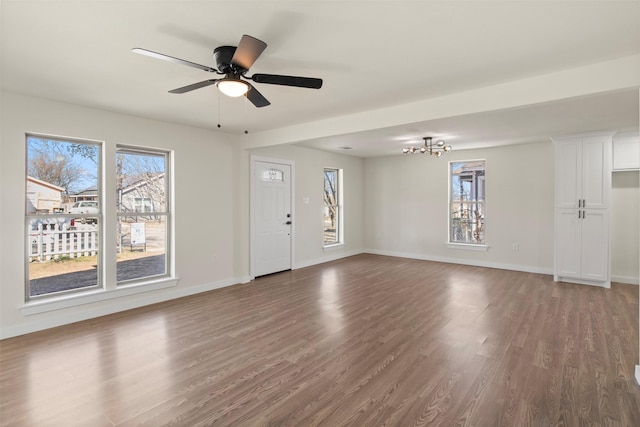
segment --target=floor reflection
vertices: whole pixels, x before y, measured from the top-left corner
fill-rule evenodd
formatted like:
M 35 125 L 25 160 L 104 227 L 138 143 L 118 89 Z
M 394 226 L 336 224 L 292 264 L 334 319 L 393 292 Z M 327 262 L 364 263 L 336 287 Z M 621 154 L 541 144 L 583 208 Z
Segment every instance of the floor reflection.
M 329 333 L 334 334 L 342 330 L 344 326 L 342 304 L 340 290 L 340 285 L 337 270 L 333 268 L 328 268 L 322 274 L 319 290 L 320 294 L 319 303 L 319 307 L 323 314 L 321 318 L 324 326 Z

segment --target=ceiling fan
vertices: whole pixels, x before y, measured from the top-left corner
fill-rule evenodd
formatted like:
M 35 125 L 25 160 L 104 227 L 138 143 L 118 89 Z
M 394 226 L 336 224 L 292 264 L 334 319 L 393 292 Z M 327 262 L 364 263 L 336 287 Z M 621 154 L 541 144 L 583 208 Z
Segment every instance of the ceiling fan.
M 243 35 L 238 46 L 221 46 L 216 48 L 213 53 L 218 69 L 140 48 L 133 48 L 133 52 L 155 58 L 189 66 L 220 75 L 225 77 L 218 79 L 210 79 L 168 91 L 171 93 L 180 94 L 215 84 L 221 92 L 232 97 L 245 96 L 257 107 L 263 107 L 271 104 L 251 83 L 244 80 L 250 80 L 257 83 L 271 84 L 307 88 L 319 89 L 322 85 L 322 79 L 305 77 L 268 74 L 254 74 L 250 76 L 245 74 L 268 45 L 264 42 L 249 35 Z

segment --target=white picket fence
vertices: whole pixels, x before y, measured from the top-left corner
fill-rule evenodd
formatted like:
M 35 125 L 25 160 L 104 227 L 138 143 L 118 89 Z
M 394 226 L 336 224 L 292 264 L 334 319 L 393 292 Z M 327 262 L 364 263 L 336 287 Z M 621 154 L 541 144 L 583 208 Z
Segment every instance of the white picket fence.
M 95 228 L 79 230 L 51 230 L 39 225 L 37 230 L 30 231 L 30 261 L 48 261 L 62 257 L 76 258 L 86 256 L 92 256 L 97 254 L 97 234 Z

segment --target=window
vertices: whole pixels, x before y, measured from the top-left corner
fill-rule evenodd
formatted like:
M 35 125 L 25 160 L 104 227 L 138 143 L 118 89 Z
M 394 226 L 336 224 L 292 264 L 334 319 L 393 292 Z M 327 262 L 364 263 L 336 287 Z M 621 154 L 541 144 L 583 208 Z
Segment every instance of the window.
M 115 179 L 103 183 L 101 167 L 104 147 L 98 142 L 33 135 L 26 135 L 25 243 L 27 248 L 25 261 L 27 268 L 25 299 L 55 304 L 66 301 L 52 297 L 74 293 L 95 300 L 96 290 L 114 291 L 121 285 L 144 284 L 153 286 L 146 289 L 170 286 L 169 275 L 169 249 L 171 224 L 169 174 L 170 152 L 126 147 L 116 147 L 115 160 L 105 166 Z M 116 215 L 109 223 L 104 220 L 103 198 L 104 190 L 116 195 Z M 106 253 L 116 253 L 115 265 L 104 265 Z M 122 292 L 140 292 L 129 288 Z M 113 212 L 114 205 L 106 208 Z M 117 296 L 111 293 L 104 298 Z
M 485 218 L 485 160 L 475 160 L 474 161 L 450 162 L 450 243 L 477 244 L 484 244 L 485 240 L 484 232 Z
M 342 171 L 338 169 L 324 168 L 324 213 L 323 217 L 324 225 L 324 245 L 327 246 L 342 243 Z
M 153 211 L 152 204 L 152 199 L 147 197 L 137 197 L 135 198 L 134 199 L 134 211 L 137 212 L 151 212 Z
M 122 283 L 167 274 L 167 242 L 169 213 L 167 175 L 168 153 L 162 152 L 121 147 L 116 152 L 117 230 L 117 282 Z
M 100 233 L 102 218 L 99 201 L 101 197 L 100 182 L 101 147 L 97 143 L 75 140 L 65 140 L 33 135 L 26 135 L 26 232 L 27 262 L 26 295 L 27 300 L 54 294 L 68 293 L 101 287 L 101 248 Z M 76 194 L 83 194 L 81 201 L 74 203 Z

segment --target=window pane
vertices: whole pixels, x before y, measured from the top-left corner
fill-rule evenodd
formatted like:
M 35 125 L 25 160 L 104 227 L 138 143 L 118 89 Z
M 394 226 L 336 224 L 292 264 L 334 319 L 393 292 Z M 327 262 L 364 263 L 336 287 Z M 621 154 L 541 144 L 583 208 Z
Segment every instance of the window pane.
M 131 149 L 120 149 L 116 156 L 118 223 L 116 235 L 117 241 L 117 279 L 118 283 L 168 274 L 167 262 L 168 222 L 168 191 L 166 169 L 168 153 L 138 151 Z
M 76 222 L 76 220 L 65 216 L 57 218 L 28 219 L 29 236 L 28 245 L 29 275 L 29 297 L 77 289 L 98 286 L 98 279 L 99 227 L 97 222 L 85 223 Z
M 262 181 L 279 181 L 283 182 L 284 180 L 284 172 L 281 170 L 273 168 L 269 169 L 266 169 L 262 171 L 262 173 L 261 177 Z
M 119 282 L 167 274 L 166 259 L 167 235 L 167 226 L 166 215 L 159 215 L 154 218 L 150 216 L 135 216 L 119 217 L 118 230 L 117 278 Z
M 323 217 L 324 221 L 324 244 L 331 244 L 339 242 L 339 218 L 340 213 L 339 208 L 339 185 L 338 178 L 339 174 L 337 169 L 324 169 L 324 213 Z
M 27 297 L 32 297 L 100 286 L 98 268 L 100 260 L 99 222 L 100 218 L 98 184 L 99 146 L 93 143 L 59 140 L 27 135 L 26 220 L 28 274 L 27 281 Z
M 122 213 L 133 212 L 166 212 L 166 158 L 165 154 L 149 153 L 140 153 L 128 151 L 118 151 L 116 161 L 118 211 Z
M 485 193 L 485 161 L 470 161 L 466 162 L 451 162 L 451 184 L 450 225 L 450 242 L 484 244 L 484 229 L 485 213 L 484 209 Z

